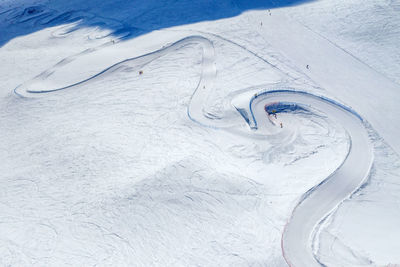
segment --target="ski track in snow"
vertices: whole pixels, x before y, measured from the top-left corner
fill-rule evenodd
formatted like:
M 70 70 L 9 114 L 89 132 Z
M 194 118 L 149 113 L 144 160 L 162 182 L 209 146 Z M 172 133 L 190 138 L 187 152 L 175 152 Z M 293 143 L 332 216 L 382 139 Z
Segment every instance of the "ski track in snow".
M 346 130 L 351 140 L 351 145 L 347 156 L 341 165 L 328 177 L 305 193 L 301 198 L 285 227 L 282 237 L 282 251 L 285 259 L 290 266 L 315 266 L 322 265 L 313 251 L 313 244 L 319 226 L 340 204 L 359 188 L 368 176 L 372 164 L 373 154 L 367 131 L 364 126 L 364 120 L 354 111 L 339 103 L 324 97 L 293 89 L 289 87 L 280 88 L 270 88 L 247 98 L 248 112 L 251 116 L 248 120 L 249 125 L 254 131 L 247 130 L 246 135 L 253 136 L 261 133 L 261 136 L 266 137 L 270 134 L 269 128 L 274 127 L 268 121 L 264 108 L 267 103 L 284 101 L 292 103 L 297 103 L 315 108 L 335 118 Z M 37 97 L 86 83 L 106 73 L 111 73 L 121 67 L 127 62 L 132 62 L 141 67 L 169 53 L 177 51 L 189 44 L 200 44 L 203 48 L 202 71 L 200 80 L 192 96 L 187 112 L 191 120 L 204 126 L 243 134 L 243 129 L 238 131 L 232 116 L 234 109 L 232 104 L 226 116 L 217 117 L 205 109 L 205 100 L 212 90 L 217 71 L 215 63 L 214 47 L 212 41 L 203 36 L 189 36 L 159 50 L 138 57 L 128 58 L 113 65 L 88 78 L 75 83 L 54 87 L 49 78 L 53 73 L 58 71 L 72 60 L 89 51 L 84 52 L 57 64 L 51 69 L 44 72 L 32 80 L 18 86 L 14 91 L 20 97 Z
M 261 93 L 254 96 L 250 102 L 250 108 L 252 111 L 254 123 L 254 127 L 258 127 L 256 121 L 263 122 L 260 126 L 268 125 L 263 117 L 262 108 L 265 104 L 265 101 L 272 102 L 285 101 L 305 104 L 324 111 L 327 114 L 334 117 L 346 130 L 350 137 L 351 143 L 350 149 L 346 158 L 342 164 L 328 177 L 305 193 L 295 208 L 286 226 L 282 235 L 282 250 L 285 259 L 290 266 L 315 266 L 322 265 L 314 255 L 313 248 L 313 242 L 315 238 L 316 231 L 321 223 L 347 198 L 361 186 L 368 177 L 373 160 L 373 153 L 372 146 L 369 140 L 368 133 L 364 127 L 363 120 L 358 114 L 349 108 L 327 98 L 321 96 L 317 96 L 304 92 L 285 90 L 276 90 Z

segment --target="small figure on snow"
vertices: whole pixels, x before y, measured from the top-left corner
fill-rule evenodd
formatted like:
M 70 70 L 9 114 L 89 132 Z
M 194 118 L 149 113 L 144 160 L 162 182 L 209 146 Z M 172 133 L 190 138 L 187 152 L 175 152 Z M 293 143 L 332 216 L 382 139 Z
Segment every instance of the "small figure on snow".
M 280 123 L 280 127 L 283 128 L 283 125 L 281 121 Z
M 141 69 L 139 72 L 139 75 L 142 75 L 143 73 L 143 71 Z
M 272 114 L 275 118 L 276 120 L 277 118 L 276 110 L 274 108 L 272 111 Z

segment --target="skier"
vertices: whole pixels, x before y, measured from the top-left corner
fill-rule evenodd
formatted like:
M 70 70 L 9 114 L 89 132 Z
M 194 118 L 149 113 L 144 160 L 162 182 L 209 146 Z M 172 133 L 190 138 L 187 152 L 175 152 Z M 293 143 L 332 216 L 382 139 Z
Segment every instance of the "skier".
M 274 110 L 273 108 L 272 113 L 275 118 L 276 120 L 277 118 L 277 116 L 275 108 Z
M 280 127 L 283 128 L 283 125 L 281 121 L 280 123 Z

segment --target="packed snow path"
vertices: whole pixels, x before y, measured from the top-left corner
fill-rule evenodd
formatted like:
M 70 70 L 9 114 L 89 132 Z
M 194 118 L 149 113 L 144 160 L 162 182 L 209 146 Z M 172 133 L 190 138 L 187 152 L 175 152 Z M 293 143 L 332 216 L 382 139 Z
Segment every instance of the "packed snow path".
M 255 124 L 264 127 L 271 124 L 267 122 L 264 110 L 265 103 L 277 102 L 280 101 L 299 103 L 315 108 L 336 119 L 346 130 L 351 140 L 350 147 L 348 154 L 341 166 L 327 178 L 304 194 L 294 210 L 284 230 L 282 237 L 282 249 L 285 259 L 290 266 L 320 266 L 313 252 L 314 234 L 323 220 L 337 208 L 340 203 L 358 189 L 369 174 L 373 159 L 372 145 L 369 140 L 368 134 L 364 126 L 362 118 L 356 113 L 350 109 L 340 104 L 326 98 L 316 96 L 303 92 L 284 90 L 279 90 L 262 93 L 254 97 L 250 103 L 250 109 L 253 110 L 253 117 Z
M 83 80 L 72 82 L 66 78 L 64 79 L 52 79 L 52 75 L 57 72 L 63 72 L 62 68 L 71 61 L 75 60 L 78 56 L 95 51 L 95 49 L 83 52 L 77 55 L 61 61 L 52 68 L 42 73 L 31 80 L 15 88 L 14 92 L 18 95 L 24 97 L 35 97 L 47 93 L 54 92 L 66 89 L 92 81 L 95 78 L 107 73 L 111 73 L 127 63 L 133 63 L 135 67 L 142 67 L 156 59 L 173 51 L 177 51 L 185 46 L 192 44 L 201 44 L 203 49 L 202 69 L 202 73 L 200 81 L 192 96 L 190 104 L 188 107 L 188 114 L 191 119 L 206 126 L 215 127 L 227 126 L 227 121 L 214 120 L 209 116 L 203 116 L 207 114 L 203 107 L 204 101 L 212 88 L 212 84 L 216 75 L 216 70 L 213 44 L 210 40 L 201 36 L 189 36 L 159 50 L 137 57 L 126 59 L 111 66 L 90 77 Z
M 285 259 L 290 266 L 319 266 L 320 264 L 314 255 L 313 246 L 316 231 L 323 220 L 337 208 L 340 203 L 359 187 L 368 176 L 372 162 L 373 156 L 372 147 L 361 117 L 349 108 L 328 99 L 303 92 L 290 90 L 275 90 L 257 94 L 249 101 L 250 125 L 259 132 L 263 133 L 267 139 L 268 127 L 273 127 L 269 121 L 264 109 L 265 105 L 269 103 L 282 101 L 306 105 L 321 111 L 335 119 L 345 128 L 351 140 L 350 148 L 346 158 L 342 164 L 334 173 L 305 193 L 294 210 L 284 230 L 282 237 L 282 249 Z M 67 63 L 75 59 L 74 57 L 60 63 L 36 77 L 32 80 L 17 87 L 14 92 L 21 97 L 32 97 L 73 87 L 90 81 L 101 75 L 112 72 L 127 63 L 133 63 L 137 67 L 141 67 L 166 54 L 180 49 L 189 44 L 200 44 L 203 48 L 202 73 L 199 83 L 192 96 L 188 109 L 188 116 L 194 121 L 204 126 L 216 128 L 224 128 L 230 131 L 235 131 L 231 115 L 233 110 L 227 110 L 224 117 L 217 118 L 207 113 L 204 107 L 206 99 L 212 89 L 212 85 L 216 76 L 216 70 L 213 43 L 206 38 L 201 36 L 189 36 L 168 46 L 153 52 L 137 57 L 126 59 L 107 68 L 92 76 L 82 80 L 73 82 L 61 79 L 52 80 L 52 74 L 60 72 Z

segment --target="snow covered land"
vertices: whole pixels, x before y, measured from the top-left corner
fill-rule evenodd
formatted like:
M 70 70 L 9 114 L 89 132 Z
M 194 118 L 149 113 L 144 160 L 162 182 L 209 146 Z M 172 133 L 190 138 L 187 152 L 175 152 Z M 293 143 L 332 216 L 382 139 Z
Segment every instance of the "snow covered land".
M 208 0 L 193 1 L 185 0 L 0 0 L 0 266 L 293 266 L 298 267 L 329 266 L 400 266 L 400 41 L 400 0 L 286 0 L 282 1 Z

